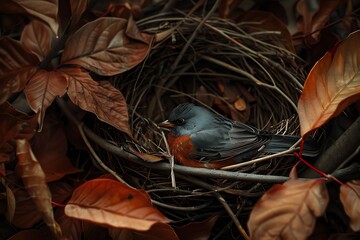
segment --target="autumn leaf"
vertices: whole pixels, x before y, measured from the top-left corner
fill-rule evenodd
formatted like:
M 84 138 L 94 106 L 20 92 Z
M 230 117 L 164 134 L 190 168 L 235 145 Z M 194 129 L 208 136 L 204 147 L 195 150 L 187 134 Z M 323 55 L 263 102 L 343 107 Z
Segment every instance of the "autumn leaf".
M 96 179 L 87 182 L 76 189 L 65 208 L 65 214 L 74 218 L 90 221 L 98 224 L 102 224 L 118 228 L 125 228 L 140 231 L 145 231 L 150 229 L 155 224 L 159 222 L 165 223 L 170 221 L 151 205 L 151 201 L 146 193 L 129 187 L 121 183 L 111 179 Z
M 81 18 L 82 15 L 86 9 L 88 5 L 89 0 L 79 0 L 75 1 L 70 1 L 71 17 L 71 28 L 77 24 Z
M 4 38 L 0 38 L 0 104 L 6 101 L 11 94 L 21 91 L 29 80 L 36 72 L 36 66 L 39 62 L 36 56 L 30 53 L 24 48 L 20 42 L 6 37 L 2 37 Z
M 41 20 L 49 25 L 54 33 L 57 34 L 58 29 L 58 25 L 56 21 L 56 17 L 58 10 L 58 0 L 1 0 L 0 5 L 0 12 L 7 14 L 11 13 L 12 14 L 22 14 L 30 16 Z
M 180 239 L 209 239 L 211 232 L 212 229 L 219 217 L 219 215 L 215 215 L 202 222 L 193 222 L 181 227 L 175 227 L 174 229 Z
M 24 185 L 26 189 L 36 206 L 38 211 L 40 211 L 42 215 L 42 218 L 45 223 L 56 236 L 61 236 L 61 230 L 59 226 L 55 221 L 52 209 L 51 200 L 51 194 L 49 189 L 45 181 L 45 175 L 40 165 L 32 151 L 30 146 L 26 139 L 20 139 L 16 141 L 16 152 L 18 159 L 18 166 L 20 170 L 20 175 L 23 181 Z
M 248 226 L 251 239 L 255 240 L 260 239 L 306 239 L 312 232 L 315 226 L 316 217 L 323 215 L 329 201 L 329 197 L 324 183 L 317 180 L 298 180 L 290 180 L 282 184 L 275 185 L 263 195 L 261 199 L 257 202 L 252 211 L 248 222 Z
M 31 108 L 34 112 L 39 114 L 38 121 L 40 130 L 42 129 L 43 121 L 45 114 L 46 110 L 57 96 L 61 96 L 65 94 L 67 86 L 67 80 L 65 76 L 61 72 L 53 71 L 48 71 L 39 69 L 33 77 L 32 77 L 24 90 L 24 92 Z
M 131 25 L 128 21 L 118 18 L 100 18 L 83 26 L 67 40 L 61 60 L 62 64 L 73 64 L 81 66 L 100 75 L 110 76 L 124 72 L 139 64 L 147 55 L 150 49 L 153 37 L 144 33 L 140 33 L 135 24 Z
M 43 22 L 36 20 L 32 20 L 29 24 L 25 26 L 22 32 L 20 41 L 22 42 L 25 47 L 38 57 L 39 61 L 42 61 L 49 52 L 51 48 L 52 39 L 54 35 L 51 29 Z
M 125 99 L 121 92 L 106 81 L 96 82 L 90 77 L 89 73 L 78 68 L 63 68 L 58 70 L 61 71 L 68 76 L 69 85 L 67 93 L 72 102 L 84 110 L 94 113 L 101 121 L 105 122 L 126 133 L 130 136 L 132 136 L 131 130 L 128 123 L 128 111 Z
M 338 114 L 351 104 L 360 98 L 360 49 L 359 45 L 360 39 L 360 30 L 349 35 L 343 42 L 339 43 L 335 49 L 326 53 L 315 65 L 310 72 L 306 80 L 303 92 L 298 103 L 298 110 L 301 128 L 301 134 L 304 135 L 326 123 L 330 119 Z
M 346 214 L 349 216 L 350 220 L 350 227 L 351 227 L 353 231 L 359 231 L 360 229 L 360 180 L 354 180 L 350 182 L 349 182 L 345 185 L 340 186 L 340 199 L 344 207 Z

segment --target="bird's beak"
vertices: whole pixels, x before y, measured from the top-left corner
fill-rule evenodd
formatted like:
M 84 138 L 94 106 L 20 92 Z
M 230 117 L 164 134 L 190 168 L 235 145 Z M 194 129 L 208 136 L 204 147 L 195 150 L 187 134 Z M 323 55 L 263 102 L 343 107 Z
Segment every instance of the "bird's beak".
M 159 127 L 170 128 L 176 127 L 174 126 L 176 125 L 172 123 L 167 120 L 164 121 L 158 124 Z

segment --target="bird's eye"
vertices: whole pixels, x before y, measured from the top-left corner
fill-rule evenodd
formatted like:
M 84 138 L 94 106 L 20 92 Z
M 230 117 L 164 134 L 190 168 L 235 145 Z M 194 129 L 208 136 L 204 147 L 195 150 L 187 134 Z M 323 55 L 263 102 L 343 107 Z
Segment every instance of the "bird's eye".
M 179 125 L 181 125 L 185 123 L 185 119 L 184 118 L 180 118 L 176 120 L 176 124 Z

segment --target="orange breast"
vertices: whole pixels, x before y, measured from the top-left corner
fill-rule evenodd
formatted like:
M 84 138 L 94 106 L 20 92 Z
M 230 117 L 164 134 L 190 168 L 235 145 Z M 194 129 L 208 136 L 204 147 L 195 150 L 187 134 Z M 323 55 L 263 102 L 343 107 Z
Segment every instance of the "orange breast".
M 190 136 L 185 136 L 175 137 L 169 133 L 168 137 L 168 141 L 170 149 L 176 161 L 183 165 L 188 166 L 202 168 L 213 168 L 217 169 L 234 163 L 233 159 L 230 160 L 230 159 L 222 161 L 212 163 L 210 162 L 200 162 L 197 160 L 192 158 L 194 151 L 193 145 L 192 144 L 190 140 Z

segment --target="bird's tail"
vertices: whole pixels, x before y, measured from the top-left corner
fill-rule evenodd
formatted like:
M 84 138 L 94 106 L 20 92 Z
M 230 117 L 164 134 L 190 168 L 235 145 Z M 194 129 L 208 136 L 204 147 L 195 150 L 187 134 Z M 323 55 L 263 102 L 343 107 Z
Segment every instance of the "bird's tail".
M 287 150 L 299 140 L 299 136 L 281 135 L 272 135 L 270 140 L 266 145 L 264 151 L 270 153 L 276 153 Z M 316 157 L 319 153 L 320 149 L 317 143 L 312 139 L 308 137 L 305 141 L 303 149 L 303 156 L 312 157 Z

